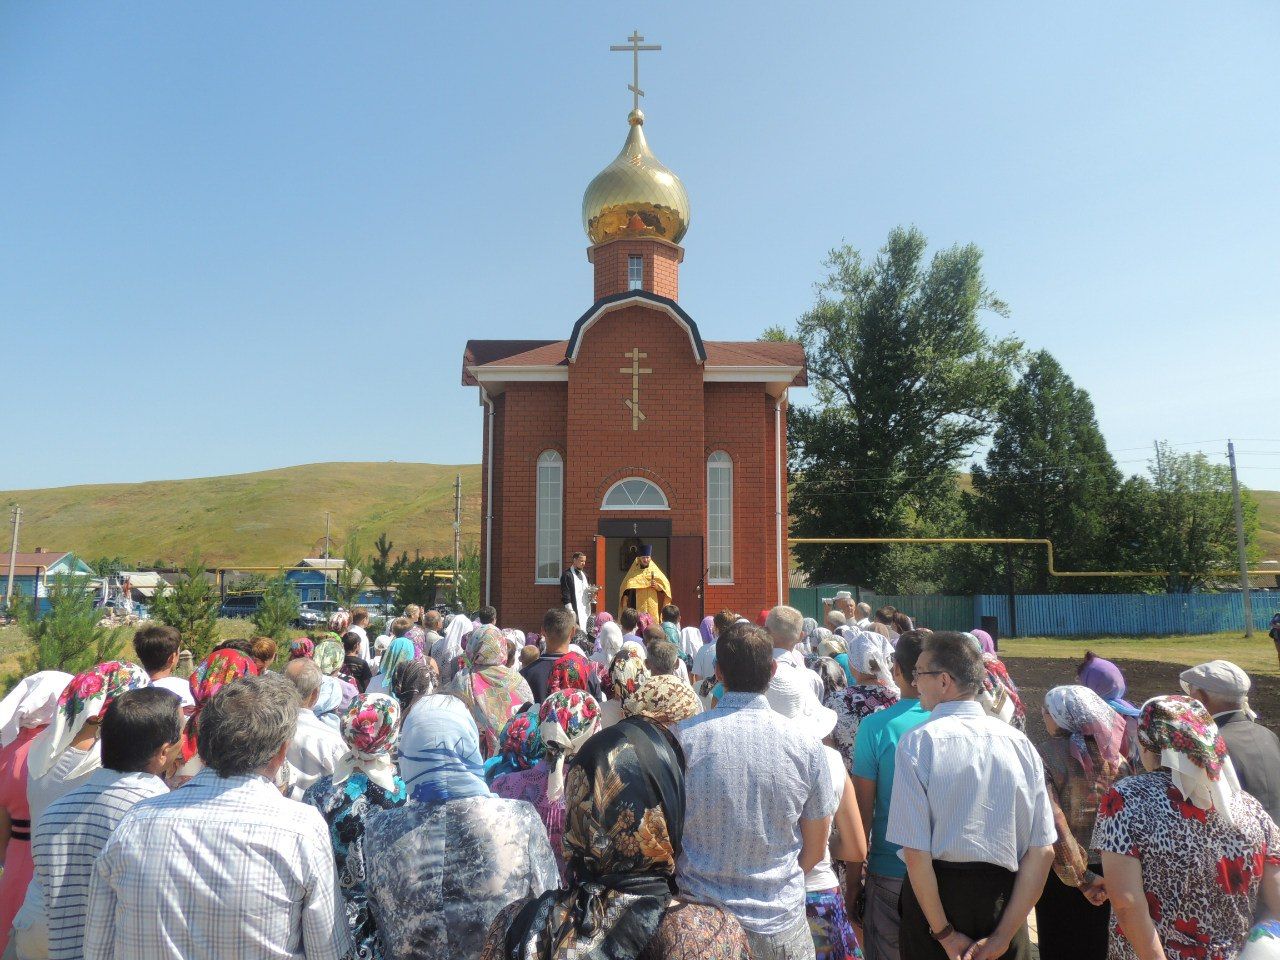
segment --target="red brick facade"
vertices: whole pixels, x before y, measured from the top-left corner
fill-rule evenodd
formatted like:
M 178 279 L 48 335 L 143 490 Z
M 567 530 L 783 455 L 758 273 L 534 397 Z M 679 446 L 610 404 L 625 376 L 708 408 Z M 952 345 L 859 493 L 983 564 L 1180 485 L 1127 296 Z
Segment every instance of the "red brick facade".
M 702 571 L 684 565 L 681 580 L 668 568 L 687 625 L 726 606 L 750 617 L 785 597 L 785 567 L 779 584 L 777 439 L 774 424 L 785 424 L 787 386 L 804 383 L 803 355 L 797 344 L 703 343 L 695 325 L 675 303 L 682 248 L 658 239 L 625 238 L 591 248 L 597 302 L 579 322 L 570 341 L 471 341 L 464 362 L 463 383 L 479 386 L 493 407 L 486 411 L 482 543 L 482 569 L 489 572 L 481 593 L 498 609 L 501 624 L 536 630 L 546 609 L 561 602 L 558 584 L 536 582 L 536 498 L 539 455 L 553 449 L 563 457 L 562 564 L 577 550 L 588 554 L 587 573 L 594 583 L 604 583 L 597 561 L 607 547 L 606 528 L 616 534 L 619 521 L 669 522 L 670 550 L 676 550 L 675 538 L 701 538 Z M 707 584 L 707 459 L 715 450 L 727 452 L 733 463 L 733 583 Z M 600 505 L 612 484 L 629 477 L 641 477 L 660 487 L 670 507 L 666 510 L 606 511 Z M 627 261 L 632 254 L 644 257 L 643 295 L 627 293 Z M 632 418 L 632 350 L 640 350 L 639 407 L 644 419 Z M 600 608 L 616 612 L 616 595 L 600 594 Z M 786 530 L 785 474 L 781 480 L 782 530 Z

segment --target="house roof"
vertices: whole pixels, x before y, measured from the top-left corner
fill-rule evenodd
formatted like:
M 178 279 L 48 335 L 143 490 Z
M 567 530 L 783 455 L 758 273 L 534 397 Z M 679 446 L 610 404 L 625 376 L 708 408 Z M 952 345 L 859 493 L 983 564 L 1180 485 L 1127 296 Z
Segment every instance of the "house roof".
M 18 552 L 13 555 L 15 576 L 36 576 L 42 573 L 47 573 L 54 565 L 74 555 L 68 551 L 55 551 L 43 550 L 34 552 Z M 5 551 L 0 553 L 0 580 L 7 574 L 10 553 Z

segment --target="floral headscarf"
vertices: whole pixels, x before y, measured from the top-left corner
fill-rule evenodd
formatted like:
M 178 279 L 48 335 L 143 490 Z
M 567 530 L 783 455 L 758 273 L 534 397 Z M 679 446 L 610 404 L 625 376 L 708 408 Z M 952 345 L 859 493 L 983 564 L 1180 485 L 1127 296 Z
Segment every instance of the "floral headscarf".
M 614 622 L 614 618 L 612 614 L 607 611 L 601 611 L 595 615 L 595 620 L 592 635 L 593 639 L 598 638 L 600 632 L 605 624 Z
M 636 635 L 643 636 L 644 632 L 654 625 L 654 619 L 649 613 L 641 612 L 638 616 L 638 624 L 636 628 Z
M 309 637 L 300 637 L 291 641 L 290 646 L 290 659 L 312 658 L 315 651 L 315 644 Z
M 701 705 L 696 694 L 686 681 L 674 675 L 651 676 L 626 702 L 623 709 L 627 715 L 644 717 L 666 725 L 674 724 L 700 713 Z
M 1210 715 L 1199 702 L 1188 696 L 1157 696 L 1143 704 L 1138 729 L 1138 739 L 1143 748 L 1159 755 L 1161 765 L 1170 769 L 1174 785 L 1188 802 L 1203 810 L 1214 809 L 1222 816 L 1231 820 L 1230 801 L 1240 788 L 1223 739 Z
M 614 657 L 609 667 L 608 697 L 619 700 L 625 710 L 626 702 L 651 678 L 643 654 L 634 644 L 624 644 L 622 648 Z
M 1009 674 L 1007 667 L 993 654 L 982 654 L 986 673 L 980 700 L 988 697 L 995 710 L 984 702 L 984 707 L 990 715 L 997 716 L 1021 731 L 1025 728 L 1025 709 L 1016 685 Z
M 569 764 L 565 796 L 567 824 L 563 844 L 571 881 L 567 889 L 550 891 L 524 905 L 513 917 L 503 944 L 502 960 L 540 960 L 547 957 L 639 957 L 654 938 L 675 889 L 674 874 L 681 847 L 685 803 L 682 758 L 656 724 L 627 719 L 593 736 Z
M 400 793 L 395 764 L 389 754 L 398 741 L 400 707 L 396 700 L 388 695 L 374 693 L 357 695 L 341 718 L 340 733 L 349 750 L 337 762 L 332 778 L 334 785 L 343 783 L 355 772 L 362 772 L 373 782 L 389 793 Z
M 600 707 L 590 694 L 577 689 L 551 693 L 542 704 L 538 712 L 539 733 L 550 768 L 548 776 L 547 799 L 553 803 L 564 796 L 564 780 L 563 765 L 566 758 L 572 757 L 587 740 L 599 730 Z
M 6 746 L 18 738 L 20 730 L 44 726 L 52 720 L 57 710 L 62 692 L 74 678 L 71 674 L 52 670 L 38 672 L 23 679 L 14 688 L 0 703 L 0 746 Z
M 316 645 L 312 658 L 323 674 L 328 675 L 334 674 L 342 665 L 345 658 L 345 652 L 341 642 L 337 640 L 326 638 Z
M 1092 738 L 1104 762 L 1114 770 L 1121 761 L 1125 730 L 1124 719 L 1107 705 L 1095 692 L 1081 685 L 1065 685 L 1051 688 L 1045 696 L 1045 708 L 1058 726 L 1070 734 L 1070 752 L 1088 774 L 1093 772 L 1093 764 L 1087 746 L 1086 738 Z
M 574 689 L 587 691 L 590 672 L 590 666 L 586 658 L 576 653 L 567 653 L 556 660 L 549 675 L 548 684 L 549 692 Z
M 139 665 L 119 661 L 109 661 L 97 665 L 90 670 L 74 676 L 59 695 L 57 710 L 49 724 L 33 741 L 28 757 L 28 778 L 35 779 L 43 776 L 70 746 L 87 722 L 101 720 L 111 701 L 122 693 L 150 685 L 150 677 Z M 69 776 L 75 777 L 98 764 L 98 753 L 90 752 Z
M 260 671 L 257 663 L 248 655 L 229 647 L 212 652 L 198 665 L 189 679 L 192 695 L 195 705 L 184 729 L 182 740 L 182 755 L 184 763 L 192 759 L 198 753 L 198 740 L 197 735 L 198 719 L 205 703 L 221 689 L 228 684 L 247 675 L 258 675 Z
M 507 642 L 498 628 L 492 625 L 481 625 L 472 632 L 466 651 L 466 668 L 455 675 L 451 690 L 467 704 L 478 729 L 482 754 L 486 759 L 496 753 L 498 734 L 517 706 L 533 699 L 530 689 L 518 671 L 507 666 L 508 650 Z
M 347 631 L 351 622 L 351 617 L 350 613 L 344 610 L 338 610 L 331 615 L 328 621 L 329 629 L 334 633 L 340 636 L 344 635 Z
M 544 754 L 544 746 L 539 733 L 538 713 L 531 709 L 512 716 L 504 726 L 499 737 L 499 752 L 512 770 L 527 770 L 532 768 Z

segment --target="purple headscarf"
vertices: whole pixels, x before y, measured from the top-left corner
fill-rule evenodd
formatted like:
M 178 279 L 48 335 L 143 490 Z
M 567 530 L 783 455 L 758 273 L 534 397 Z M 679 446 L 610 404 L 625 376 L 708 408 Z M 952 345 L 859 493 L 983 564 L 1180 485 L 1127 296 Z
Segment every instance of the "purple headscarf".
M 593 639 L 598 639 L 600 631 L 604 624 L 614 622 L 614 618 L 612 614 L 607 611 L 602 611 L 596 614 L 594 628 L 592 634 Z
M 980 629 L 972 629 L 971 633 L 978 641 L 981 647 L 981 652 L 986 653 L 995 654 L 996 652 L 994 641 L 990 634 L 984 630 Z
M 715 637 L 713 632 L 714 620 L 714 616 L 705 616 L 702 621 L 699 628 L 704 644 L 709 644 L 715 642 Z
M 1126 683 L 1122 672 L 1116 664 L 1089 651 L 1077 672 L 1077 677 L 1080 684 L 1092 690 L 1117 712 L 1129 717 L 1137 717 L 1141 712 L 1130 703 L 1123 699 L 1126 692 Z

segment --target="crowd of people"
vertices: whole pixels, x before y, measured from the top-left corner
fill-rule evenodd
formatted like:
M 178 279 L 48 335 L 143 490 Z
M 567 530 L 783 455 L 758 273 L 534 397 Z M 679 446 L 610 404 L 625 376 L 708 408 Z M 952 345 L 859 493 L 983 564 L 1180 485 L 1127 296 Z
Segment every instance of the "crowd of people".
M 1180 673 L 1180 691 L 1131 705 L 1120 667 L 1092 654 L 1039 705 L 1048 738 L 1036 746 L 1025 734 L 1028 707 L 989 633 L 932 631 L 891 606 L 874 610 L 841 592 L 821 624 L 784 605 L 751 619 L 727 610 L 685 626 L 680 611 L 597 613 L 581 626 L 571 608 L 551 608 L 533 633 L 499 626 L 498 611 L 485 606 L 473 618 L 410 606 L 373 639 L 366 611 L 338 612 L 325 630 L 281 648 L 271 639 L 227 640 L 180 677 L 182 637 L 170 627 L 147 624 L 135 634 L 133 660 L 103 663 L 77 676 L 47 670 L 24 678 L 0 705 L 0 950 L 7 959 L 285 958 L 387 960 L 972 960 L 1031 957 L 1028 919 L 1034 911 L 1040 957 L 1088 960 L 1258 960 L 1280 954 L 1280 741 L 1249 708 L 1250 678 L 1236 665 L 1215 659 Z

